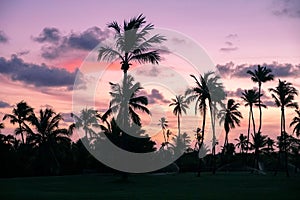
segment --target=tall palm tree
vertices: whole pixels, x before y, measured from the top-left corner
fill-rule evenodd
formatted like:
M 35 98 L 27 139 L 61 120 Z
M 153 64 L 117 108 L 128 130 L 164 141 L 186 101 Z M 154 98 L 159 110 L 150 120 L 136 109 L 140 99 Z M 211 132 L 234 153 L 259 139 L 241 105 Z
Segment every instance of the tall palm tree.
M 15 130 L 15 134 L 18 135 L 20 134 L 21 135 L 22 143 L 25 144 L 24 131 L 27 127 L 27 124 L 24 122 L 28 121 L 28 117 L 33 113 L 33 108 L 30 107 L 26 102 L 22 101 L 18 103 L 17 104 L 15 108 L 13 108 L 12 114 L 5 114 L 3 118 L 3 120 L 7 119 L 8 118 L 10 119 L 10 123 L 15 124 L 17 123 L 18 124 L 18 128 Z
M 275 88 L 270 88 L 269 90 L 272 94 L 272 98 L 274 99 L 275 103 L 276 106 L 280 108 L 281 112 L 281 136 L 283 139 L 283 149 L 279 147 L 280 154 L 283 150 L 285 154 L 285 163 L 286 173 L 288 177 L 289 175 L 287 165 L 288 165 L 287 161 L 286 140 L 286 136 L 284 136 L 288 133 L 286 132 L 285 119 L 285 108 L 294 108 L 298 109 L 298 105 L 297 102 L 294 102 L 295 95 L 298 95 L 298 92 L 295 87 L 293 87 L 291 83 L 285 81 L 281 81 L 280 78 L 278 84 Z
M 184 113 L 186 114 L 186 110 L 188 107 L 187 102 L 184 96 L 182 95 L 176 95 L 175 98 L 172 99 L 172 103 L 168 105 L 170 106 L 174 106 L 173 113 L 176 117 L 177 115 L 178 131 L 178 137 L 180 137 L 180 115 L 181 117 L 183 112 Z
M 164 139 L 164 143 L 166 144 L 167 142 L 167 138 L 165 132 L 165 131 L 168 126 L 168 122 L 165 117 L 161 117 L 160 121 L 159 119 L 159 124 L 157 124 L 161 127 Z
M 199 80 L 193 75 L 189 75 L 195 80 L 196 86 L 191 88 L 187 90 L 185 94 L 187 97 L 186 102 L 189 104 L 194 101 L 196 101 L 195 108 L 195 113 L 196 115 L 198 110 L 199 110 L 203 117 L 202 124 L 202 133 L 200 138 L 199 136 L 198 139 L 202 138 L 201 139 L 201 141 L 198 141 L 199 149 L 200 150 L 204 140 L 205 130 L 206 119 L 207 105 L 207 101 L 209 105 L 212 105 L 211 97 L 210 92 L 208 86 L 208 79 L 210 75 L 211 74 L 207 73 L 203 75 L 205 76 L 200 75 Z
M 261 132 L 262 120 L 262 111 L 261 107 L 262 103 L 261 100 L 262 92 L 261 94 L 262 83 L 264 83 L 270 81 L 274 79 L 274 75 L 272 74 L 272 70 L 265 67 L 261 67 L 259 64 L 256 69 L 254 71 L 248 70 L 247 73 L 251 75 L 251 80 L 256 83 L 258 83 L 259 95 L 258 105 L 259 109 L 259 125 L 258 132 Z
M 240 104 L 235 102 L 233 99 L 229 99 L 227 103 L 227 106 L 219 112 L 220 124 L 224 123 L 224 128 L 226 133 L 225 137 L 224 146 L 223 145 L 224 149 L 228 143 L 228 135 L 230 131 L 230 129 L 232 129 L 236 127 L 236 125 L 240 126 L 240 119 L 243 118 L 241 112 L 239 111 L 238 110 Z M 225 154 L 225 151 L 224 152 Z
M 29 134 L 29 143 L 39 147 L 43 155 L 39 155 L 44 159 L 45 163 L 44 162 L 45 167 L 54 167 L 56 175 L 60 169 L 60 165 L 58 157 L 61 152 L 58 148 L 64 145 L 70 144 L 70 138 L 68 137 L 72 135 L 72 130 L 73 126 L 70 126 L 69 129 L 59 127 L 60 123 L 63 119 L 61 114 L 55 113 L 52 109 L 46 108 L 45 110 L 41 109 L 38 116 L 33 112 L 28 118 L 34 130 L 29 127 L 26 128 L 26 130 Z M 50 157 L 54 163 L 49 163 L 48 164 Z M 47 166 L 52 164 L 56 166 Z
M 126 80 L 121 86 L 120 84 L 110 83 L 112 91 L 110 94 L 112 96 L 112 100 L 110 102 L 110 106 L 108 110 L 102 115 L 102 120 L 107 120 L 108 116 L 112 114 L 116 114 L 116 120 L 119 126 L 124 129 L 129 129 L 129 128 L 133 122 L 136 125 L 141 126 L 141 119 L 135 110 L 139 110 L 146 113 L 150 115 L 150 110 L 146 107 L 148 104 L 148 100 L 146 96 L 137 96 L 138 92 L 143 89 L 139 82 L 134 83 L 134 78 L 130 75 L 128 75 Z M 124 114 L 124 109 L 128 110 L 129 116 Z
M 248 105 L 250 109 L 249 112 L 248 125 L 247 142 L 249 145 L 250 133 L 250 124 L 251 118 L 252 120 L 253 133 L 256 134 L 255 123 L 254 117 L 253 106 L 258 106 L 267 107 L 263 104 L 259 104 L 259 97 L 262 96 L 256 89 L 249 89 L 251 90 L 246 90 L 242 93 L 242 97 L 241 97 L 245 102 L 245 106 L 247 107 Z M 247 147 L 246 149 L 246 153 L 248 152 L 248 148 Z M 248 145 L 246 146 L 248 147 Z
M 71 118 L 72 116 L 75 120 L 75 126 L 77 129 L 81 128 L 83 129 L 85 133 L 85 137 L 88 138 L 88 134 L 91 139 L 91 137 L 96 135 L 96 133 L 93 128 L 99 127 L 98 123 L 98 119 L 100 116 L 98 113 L 98 111 L 91 108 L 87 109 L 87 108 L 83 109 L 82 109 L 79 116 L 78 116 L 73 113 L 71 113 Z
M 294 126 L 293 133 L 296 133 L 296 136 L 299 137 L 300 135 L 300 110 L 295 110 L 295 111 L 297 115 L 298 116 L 295 116 L 290 124 L 290 127 Z
M 238 139 L 234 139 L 238 142 L 236 145 L 236 147 L 240 148 L 240 153 L 244 153 L 244 150 L 247 149 L 248 143 L 248 141 L 247 136 L 245 136 L 242 134 L 241 133 Z

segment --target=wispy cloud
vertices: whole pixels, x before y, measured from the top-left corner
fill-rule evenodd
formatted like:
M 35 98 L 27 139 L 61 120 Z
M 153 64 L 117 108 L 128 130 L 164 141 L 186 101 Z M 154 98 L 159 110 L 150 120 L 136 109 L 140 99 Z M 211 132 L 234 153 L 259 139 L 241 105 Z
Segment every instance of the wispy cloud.
M 159 103 L 165 104 L 170 103 L 170 101 L 166 99 L 165 98 L 161 92 L 160 94 L 160 91 L 156 89 L 152 89 L 150 93 L 150 94 L 145 91 L 141 91 L 139 95 L 143 95 L 147 97 L 148 99 L 148 103 L 151 104 L 161 104 Z
M 272 10 L 273 15 L 278 16 L 289 17 L 296 18 L 300 18 L 300 1 L 298 0 L 274 0 L 274 7 Z
M 0 101 L 0 108 L 7 108 L 12 106 L 8 103 L 1 100 Z
M 227 52 L 237 51 L 238 49 L 239 48 L 235 45 L 234 44 L 238 38 L 238 35 L 236 34 L 227 34 L 229 35 L 225 36 L 226 40 L 224 43 L 226 45 L 222 47 L 219 49 L 221 52 L 225 52 L 229 53 Z

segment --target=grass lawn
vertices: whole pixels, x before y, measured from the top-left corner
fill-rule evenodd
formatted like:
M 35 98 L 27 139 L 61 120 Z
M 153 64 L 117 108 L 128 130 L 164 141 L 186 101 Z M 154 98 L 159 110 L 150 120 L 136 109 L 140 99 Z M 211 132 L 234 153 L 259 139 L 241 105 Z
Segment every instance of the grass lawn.
M 189 173 L 174 175 L 130 175 L 128 184 L 121 182 L 118 176 L 108 175 L 80 175 L 72 176 L 50 177 L 17 178 L 7 179 L 0 179 L 0 200 L 13 199 L 31 199 L 29 200 L 38 199 L 42 200 L 53 199 L 99 199 L 128 199 L 132 200 L 137 199 L 156 199 L 160 200 L 167 199 L 225 199 L 242 200 L 249 199 L 253 200 L 260 199 L 278 199 L 282 200 L 289 199 L 300 199 L 300 175 L 294 176 L 287 178 L 284 174 L 280 174 L 275 177 L 271 174 L 265 175 L 257 175 L 246 173 L 220 173 L 214 176 L 209 173 L 203 173 L 201 177 L 196 177 L 194 173 Z

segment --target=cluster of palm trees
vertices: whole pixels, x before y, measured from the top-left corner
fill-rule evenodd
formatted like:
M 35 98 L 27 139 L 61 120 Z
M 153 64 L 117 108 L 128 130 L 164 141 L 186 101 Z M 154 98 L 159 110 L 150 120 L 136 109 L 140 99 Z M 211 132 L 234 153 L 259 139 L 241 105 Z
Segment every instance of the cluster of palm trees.
M 154 27 L 152 23 L 146 24 L 144 15 L 140 15 L 125 22 L 121 25 L 114 21 L 107 26 L 115 32 L 116 46 L 104 46 L 99 49 L 98 60 L 107 61 L 120 60 L 123 77 L 122 83 L 109 83 L 111 87 L 110 97 L 112 97 L 108 110 L 101 115 L 97 110 L 86 108 L 79 113 L 72 113 L 75 123 L 66 128 L 59 127 L 63 115 L 55 113 L 52 109 L 41 109 L 38 114 L 24 101 L 17 104 L 11 114 L 6 114 L 2 120 L 10 120 L 11 124 L 16 124 L 15 134 L 21 136 L 21 145 L 28 146 L 38 149 L 38 154 L 43 161 L 44 165 L 49 161 L 48 170 L 60 170 L 60 161 L 65 157 L 58 158 L 59 150 L 71 145 L 70 137 L 74 128 L 83 128 L 85 138 L 97 143 L 100 134 L 104 134 L 117 145 L 124 149 L 136 152 L 147 152 L 155 150 L 155 143 L 146 137 L 137 139 L 133 136 L 145 135 L 145 131 L 141 129 L 142 121 L 137 111 L 141 111 L 150 115 L 147 97 L 138 95 L 143 88 L 139 82 L 135 82 L 134 77 L 128 74 L 130 67 L 134 62 L 158 64 L 161 58 L 158 50 L 154 50 L 156 45 L 162 43 L 166 38 L 158 34 L 147 38 Z M 173 107 L 173 113 L 177 118 L 178 133 L 173 138 L 173 144 L 170 143 L 171 132 L 168 128 L 168 120 L 164 117 L 159 120 L 164 140 L 161 149 L 168 149 L 168 145 L 176 145 L 187 149 L 190 139 L 187 133 L 181 133 L 181 116 L 187 113 L 187 109 L 194 103 L 195 114 L 200 113 L 202 117 L 202 127 L 196 130 L 196 140 L 199 162 L 198 175 L 200 175 L 200 165 L 204 155 L 200 152 L 208 152 L 204 142 L 207 136 L 207 118 L 210 117 L 212 137 L 213 174 L 216 170 L 216 146 L 218 142 L 216 136 L 216 122 L 222 124 L 225 131 L 224 145 L 221 155 L 225 156 L 234 150 L 234 145 L 229 142 L 229 134 L 231 130 L 240 125 L 240 121 L 243 117 L 239 110 L 240 104 L 236 99 L 226 99 L 226 93 L 218 75 L 214 72 L 208 72 L 198 76 L 190 75 L 195 82 L 194 86 L 187 89 L 184 94 L 174 96 L 169 106 Z M 241 100 L 245 102 L 244 106 L 249 107 L 247 136 L 241 134 L 236 145 L 240 150 L 241 154 L 248 154 L 248 150 L 254 150 L 255 160 L 255 167 L 259 169 L 259 155 L 264 151 L 270 152 L 274 150 L 274 140 L 262 134 L 262 108 L 266 108 L 262 101 L 262 84 L 274 79 L 272 71 L 265 67 L 258 66 L 257 69 L 247 71 L 252 81 L 258 84 L 258 90 L 254 88 L 246 90 L 242 93 Z M 299 153 L 299 146 L 296 139 L 286 133 L 286 127 L 285 108 L 296 108 L 296 115 L 290 124 L 298 137 L 300 133 L 300 112 L 294 99 L 298 92 L 291 83 L 279 80 L 278 86 L 269 90 L 276 105 L 281 111 L 281 125 L 278 145 L 279 149 L 278 164 L 281 160 L 280 156 L 285 155 L 285 168 L 288 176 L 288 151 L 294 151 Z M 259 113 L 259 124 L 256 130 L 254 107 L 258 107 Z M 9 142 L 12 138 L 5 138 L 1 136 L 1 140 Z M 0 128 L 4 127 L 1 122 Z M 249 140 L 252 135 L 252 141 Z

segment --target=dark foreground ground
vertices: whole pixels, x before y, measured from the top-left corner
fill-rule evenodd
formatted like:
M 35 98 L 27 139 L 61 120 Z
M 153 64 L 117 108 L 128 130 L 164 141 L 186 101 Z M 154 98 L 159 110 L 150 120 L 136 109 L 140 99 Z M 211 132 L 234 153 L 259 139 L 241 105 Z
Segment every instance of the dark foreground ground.
M 196 177 L 194 173 L 189 173 L 173 175 L 130 175 L 129 182 L 125 183 L 120 181 L 119 176 L 94 174 L 86 175 L 51 177 L 18 178 L 4 179 L 0 179 L 0 200 L 11 199 L 19 199 L 23 200 L 28 199 L 39 199 L 44 200 L 51 199 L 69 199 L 73 200 L 78 199 L 144 199 L 156 199 L 160 200 L 167 199 L 225 199 L 244 200 L 249 199 L 253 200 L 258 199 L 278 199 L 282 200 L 289 199 L 300 199 L 300 175 L 294 175 L 288 178 L 284 174 L 280 174 L 275 177 L 271 174 L 263 175 L 258 175 L 247 173 L 239 173 L 235 172 L 225 173 L 223 172 L 213 176 L 211 173 L 205 173 L 200 177 Z

